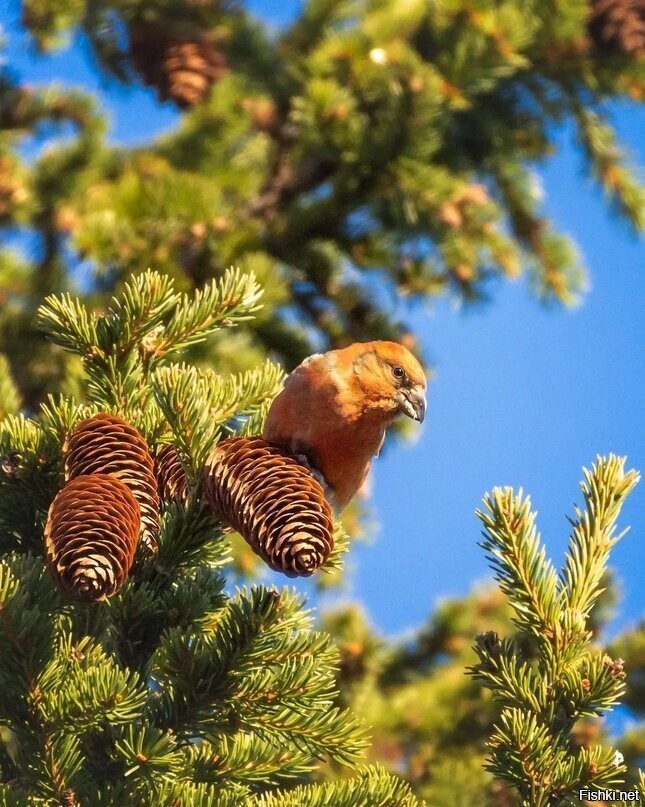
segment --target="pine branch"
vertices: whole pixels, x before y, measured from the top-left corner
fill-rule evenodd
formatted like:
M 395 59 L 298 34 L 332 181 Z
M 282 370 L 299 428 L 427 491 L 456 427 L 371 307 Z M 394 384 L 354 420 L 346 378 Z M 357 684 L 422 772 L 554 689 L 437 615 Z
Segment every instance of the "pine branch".
M 201 502 L 201 472 L 208 453 L 224 434 L 260 431 L 268 406 L 282 386 L 283 371 L 270 361 L 238 374 L 222 375 L 186 364 L 164 364 L 173 351 L 198 343 L 220 328 L 248 318 L 257 307 L 259 289 L 254 277 L 230 270 L 223 279 L 192 295 L 176 295 L 168 278 L 149 271 L 130 281 L 102 314 L 91 313 L 69 296 L 49 298 L 40 310 L 41 325 L 57 344 L 82 356 L 89 404 L 50 395 L 36 421 L 14 414 L 0 420 L 0 547 L 17 549 L 26 554 L 0 557 L 0 643 L 9 650 L 7 663 L 0 665 L 0 717 L 16 748 L 7 762 L 1 747 L 2 774 L 16 769 L 11 786 L 0 791 L 0 799 L 63 804 L 202 805 L 261 805 L 258 794 L 308 775 L 324 758 L 339 766 L 356 767 L 368 743 L 363 723 L 340 703 L 336 677 L 339 658 L 328 634 L 312 630 L 310 614 L 295 593 L 257 587 L 228 596 L 220 569 L 229 559 L 221 527 Z M 162 496 L 161 524 L 153 548 L 140 540 L 132 566 L 106 602 L 69 602 L 53 585 L 62 562 L 86 563 L 102 574 L 94 559 L 112 540 L 128 542 L 133 553 L 139 526 L 133 516 L 132 540 L 103 529 L 104 519 L 114 514 L 99 485 L 91 486 L 94 460 L 107 440 L 93 439 L 77 449 L 87 461 L 87 475 L 63 480 L 60 465 L 68 469 L 76 427 L 90 416 L 102 413 L 120 414 L 144 433 L 139 452 L 131 452 L 126 439 L 110 447 L 117 473 L 128 464 L 146 462 L 145 503 L 155 496 L 146 438 L 152 452 L 173 440 L 189 478 L 187 497 Z M 414 804 L 408 787 L 381 771 L 367 770 L 356 782 L 358 797 L 340 785 L 304 788 L 304 802 L 330 798 L 339 804 Z M 63 486 L 73 501 L 80 480 L 98 499 L 85 505 L 77 523 L 72 515 L 59 557 L 43 564 L 43 531 L 53 498 Z M 338 568 L 349 539 L 338 525 L 328 569 Z M 76 525 L 101 527 L 99 538 L 80 541 Z M 132 484 L 130 514 L 145 500 L 140 489 Z
M 81 356 L 89 379 L 88 388 L 91 400 L 98 405 L 122 413 L 133 412 L 135 418 L 146 405 L 149 375 L 170 351 L 179 351 L 202 341 L 217 330 L 249 319 L 257 309 L 261 291 L 254 277 L 231 268 L 218 280 L 191 294 L 177 295 L 168 277 L 149 271 L 127 283 L 121 296 L 114 299 L 106 313 L 100 316 L 89 312 L 78 300 L 67 295 L 48 297 L 39 309 L 38 320 L 41 328 L 53 342 Z M 250 387 L 261 380 L 259 376 L 254 382 L 249 379 Z
M 172 807 L 172 805 L 188 805 L 196 807 L 211 807 L 215 804 L 219 807 L 239 807 L 247 804 L 250 793 L 250 788 L 239 786 L 223 786 L 219 783 L 215 785 L 203 782 L 195 783 L 189 780 L 185 780 L 176 783 L 162 791 L 158 792 L 156 804 Z M 110 800 L 97 807 L 110 807 L 119 801 Z
M 575 508 L 576 519 L 571 522 L 573 528 L 561 580 L 561 599 L 560 608 L 567 609 L 583 631 L 590 611 L 602 591 L 601 580 L 611 548 L 625 535 L 626 531 L 616 534 L 616 522 L 625 499 L 638 483 L 640 475 L 633 470 L 624 472 L 625 459 L 611 455 L 607 458 L 598 457 L 590 472 L 585 470 L 585 480 L 581 485 L 585 503 L 584 509 Z
M 104 350 L 108 350 L 117 344 L 123 352 L 138 344 L 142 340 L 162 326 L 168 314 L 176 308 L 180 298 L 173 290 L 172 279 L 167 275 L 163 275 L 149 270 L 125 283 L 120 295 L 112 300 L 108 316 L 100 320 L 102 333 L 99 341 Z
M 552 224 L 541 215 L 539 210 L 542 193 L 538 176 L 522 165 L 504 160 L 492 162 L 490 169 L 516 240 L 523 249 L 532 269 L 532 283 L 541 298 L 554 299 L 568 306 L 574 306 L 579 303 L 582 294 L 587 288 L 587 277 L 574 244 L 569 238 L 554 231 Z
M 130 777 L 135 789 L 140 780 L 148 793 L 152 778 L 157 786 L 165 782 L 171 783 L 177 777 L 181 764 L 181 757 L 177 752 L 177 741 L 170 733 L 161 731 L 152 727 L 142 726 L 137 727 L 129 726 L 114 746 L 114 758 L 123 762 L 125 769 L 124 775 Z
M 207 372 L 207 376 L 211 379 L 210 388 L 211 393 L 208 403 L 211 418 L 221 423 L 233 420 L 230 431 L 239 432 L 238 425 L 243 425 L 266 405 L 271 403 L 282 388 L 285 375 L 281 367 L 273 362 L 267 361 L 261 366 L 249 371 L 232 375 L 225 379 L 224 384 L 213 372 Z
M 494 631 L 479 636 L 475 648 L 480 662 L 468 670 L 489 689 L 503 710 L 488 743 L 491 754 L 487 768 L 497 777 L 515 786 L 523 807 L 552 807 L 577 798 L 580 788 L 611 788 L 619 783 L 626 767 L 616 759 L 614 752 L 599 745 L 591 749 L 572 750 L 572 728 L 580 717 L 600 715 L 617 704 L 625 691 L 625 674 L 622 659 L 614 660 L 591 645 L 592 634 L 588 625 L 591 610 L 602 591 L 601 583 L 611 547 L 621 538 L 614 529 L 623 501 L 638 481 L 638 473 L 624 470 L 625 458 L 599 456 L 582 484 L 585 508 L 578 508 L 562 575 L 557 576 L 535 529 L 535 514 L 530 511 L 530 501 L 508 489 L 497 489 L 483 499 L 487 510 L 477 513 L 485 526 L 483 545 L 501 587 L 515 613 L 518 634 L 513 641 L 501 641 Z
M 79 299 L 67 294 L 57 296 L 52 295 L 46 298 L 38 311 L 38 324 L 50 341 L 87 359 L 91 359 L 99 344 L 98 327 L 98 319 L 96 315 L 88 312 L 86 308 Z
M 80 422 L 96 414 L 100 410 L 96 404 L 92 405 L 80 404 L 64 396 L 57 396 L 49 395 L 46 400 L 41 406 L 39 424 L 42 429 L 61 450 L 65 440 L 75 426 Z
M 0 629 L 2 633 L 3 645 L 9 651 L 0 670 L 0 696 L 3 700 L 3 715 L 24 718 L 24 705 L 16 695 L 25 693 L 25 688 L 30 686 L 37 677 L 41 660 L 48 657 L 54 631 L 54 626 L 46 615 L 60 609 L 60 599 L 41 560 L 28 555 L 4 554 L 0 563 Z
M 539 639 L 548 633 L 553 634 L 557 620 L 557 603 L 558 579 L 552 564 L 546 557 L 546 550 L 535 527 L 535 514 L 530 511 L 530 499 L 524 499 L 521 491 L 516 496 L 511 488 L 497 489 L 484 497 L 485 511 L 476 511 L 484 526 L 484 540 L 480 545 L 486 552 L 501 589 L 509 598 L 510 603 L 515 611 L 515 620 L 521 628 L 530 630 Z
M 479 636 L 475 648 L 480 660 L 479 665 L 470 669 L 475 675 L 492 693 L 494 698 L 503 706 L 510 708 L 518 707 L 542 716 L 548 711 L 551 697 L 547 681 L 540 677 L 533 664 L 522 657 L 515 643 L 509 640 L 500 641 L 496 633 L 490 632 Z
M 591 169 L 607 194 L 617 207 L 619 211 L 633 226 L 637 232 L 645 231 L 645 186 L 638 182 L 636 169 L 627 163 L 621 149 L 618 144 L 615 130 L 595 112 L 579 104 L 575 106 L 579 138 Z
M 191 483 L 195 484 L 211 449 L 217 443 L 222 430 L 223 423 L 211 418 L 208 402 L 213 394 L 213 381 L 221 388 L 225 385 L 222 379 L 201 371 L 193 366 L 175 364 L 160 369 L 153 375 L 151 380 L 154 397 L 167 420 L 173 433 L 174 441 L 190 473 Z
M 645 800 L 645 773 L 639 770 L 639 777 L 638 788 L 641 800 Z
M 202 341 L 219 328 L 228 327 L 247 320 L 259 309 L 259 300 L 262 293 L 253 275 L 243 274 L 237 269 L 229 268 L 220 280 L 214 280 L 202 289 L 192 294 L 185 294 L 179 299 L 171 317 L 154 346 L 155 351 L 162 355 L 169 351 L 177 351 Z
M 362 807 L 366 805 L 397 805 L 397 807 L 420 807 L 424 803 L 417 800 L 413 795 L 408 784 L 387 772 L 380 766 L 372 766 L 362 770 L 358 776 L 344 781 L 313 785 L 301 786 L 289 792 L 273 793 L 258 796 L 249 801 L 249 807 L 325 807 L 332 804 L 336 807 Z
M 120 668 L 99 645 L 94 645 L 89 637 L 85 637 L 79 642 L 73 642 L 71 636 L 63 636 L 56 660 L 44 670 L 39 682 L 48 697 L 43 697 L 41 709 L 48 722 L 61 729 L 70 728 L 70 715 L 74 732 L 105 725 L 126 725 L 141 715 L 147 696 L 142 682 L 136 674 Z
M 336 656 L 327 636 L 308 631 L 309 616 L 299 609 L 300 602 L 292 593 L 258 588 L 249 593 L 241 592 L 218 616 L 212 633 L 189 638 L 176 632 L 167 633 L 153 662 L 153 675 L 162 692 L 158 715 L 162 727 L 170 725 L 179 736 L 210 738 L 240 730 L 253 733 L 267 742 L 286 743 L 315 756 L 328 755 L 345 765 L 355 764 L 365 743 L 363 730 L 351 715 L 333 706 L 335 684 L 332 672 Z
M 11 375 L 10 367 L 7 358 L 2 354 L 0 354 L 0 420 L 11 414 L 16 414 L 20 408 L 21 402 L 20 396 Z
M 175 577 L 178 571 L 203 567 L 214 569 L 225 565 L 230 559 L 228 544 L 223 539 L 221 526 L 215 523 L 212 517 L 201 505 L 194 496 L 186 507 L 176 504 L 169 505 L 163 515 L 154 567 L 146 569 L 143 574 L 152 581 L 161 573 L 164 582 Z
M 248 431 L 250 423 L 256 435 L 260 430 L 266 411 L 266 407 L 280 390 L 284 375 L 280 367 L 268 361 L 264 365 L 253 370 L 223 378 L 211 370 L 176 364 L 165 367 L 155 373 L 151 378 L 155 398 L 171 426 L 175 442 L 195 475 L 199 474 L 209 453 L 224 432 Z
M 46 511 L 59 485 L 60 471 L 59 467 L 60 445 L 52 435 L 46 433 L 35 421 L 25 418 L 22 414 L 9 416 L 0 422 L 0 547 L 5 551 L 28 551 L 39 550 L 42 544 L 42 525 Z
M 195 772 L 197 780 L 216 783 L 240 782 L 257 782 L 271 785 L 306 774 L 314 768 L 315 762 L 309 754 L 293 745 L 284 743 L 278 744 L 260 738 L 256 735 L 239 731 L 231 737 L 221 735 L 216 742 L 204 742 L 198 745 L 192 745 L 187 750 L 190 760 L 188 764 Z
M 329 557 L 321 569 L 328 572 L 332 572 L 340 571 L 343 567 L 343 559 L 345 554 L 349 551 L 350 545 L 350 538 L 340 522 L 336 522 L 333 537 L 334 545 Z

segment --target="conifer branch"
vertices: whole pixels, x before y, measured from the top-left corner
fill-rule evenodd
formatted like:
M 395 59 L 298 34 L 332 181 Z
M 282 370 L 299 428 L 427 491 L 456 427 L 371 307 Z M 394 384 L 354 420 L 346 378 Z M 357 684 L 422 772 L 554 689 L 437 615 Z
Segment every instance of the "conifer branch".
M 230 557 L 222 529 L 202 503 L 201 475 L 206 456 L 221 437 L 233 433 L 257 434 L 283 379 L 283 371 L 271 362 L 228 376 L 185 364 L 167 363 L 171 354 L 251 315 L 258 307 L 259 288 L 253 276 L 233 271 L 193 295 L 176 295 L 169 278 L 149 271 L 131 280 L 101 315 L 91 313 L 70 296 L 50 297 L 40 309 L 41 326 L 58 345 L 81 356 L 86 373 L 87 403 L 50 395 L 36 419 L 10 413 L 0 421 L 0 644 L 10 650 L 0 669 L 0 718 L 17 750 L 11 758 L 0 742 L 1 771 L 16 773 L 9 785 L 0 785 L 0 799 L 9 804 L 144 804 L 237 807 L 291 798 L 279 791 L 288 779 L 307 777 L 322 759 L 353 768 L 362 760 L 367 741 L 364 723 L 340 703 L 336 674 L 339 658 L 328 634 L 312 630 L 311 616 L 297 595 L 260 586 L 228 596 L 221 570 Z M 68 602 L 53 584 L 59 571 L 43 560 L 43 534 L 53 500 L 60 502 L 61 487 L 70 507 L 83 492 L 83 508 L 65 519 L 66 531 L 56 535 L 67 551 L 78 538 L 81 521 L 94 536 L 71 547 L 79 565 L 114 547 L 130 553 L 128 570 L 106 602 Z M 302 787 L 297 806 L 324 801 L 355 807 L 376 803 L 416 804 L 406 784 L 379 769 L 365 769 L 350 787 L 334 784 Z M 156 499 L 152 455 L 171 441 L 189 478 L 181 497 L 163 494 L 158 532 Z M 121 523 L 98 478 L 126 491 L 132 530 L 120 537 L 104 523 Z M 142 501 L 152 508 L 155 544 L 135 547 Z M 338 568 L 349 539 L 338 525 L 328 568 Z M 87 470 L 68 480 L 72 453 Z M 97 471 L 105 449 L 107 463 L 119 480 Z M 114 425 L 118 439 L 97 428 L 97 422 Z M 142 476 L 130 473 L 140 463 L 148 469 Z
M 249 807 L 325 807 L 332 804 L 336 807 L 357 807 L 361 805 L 391 804 L 400 807 L 422 807 L 424 803 L 420 803 L 413 795 L 408 785 L 388 772 L 381 766 L 373 766 L 362 770 L 358 776 L 339 782 L 300 786 L 289 792 L 267 794 L 258 796 L 250 800 Z
M 256 435 L 260 431 L 266 407 L 280 390 L 284 374 L 278 366 L 267 361 L 263 366 L 247 372 L 223 378 L 211 370 L 176 364 L 162 368 L 153 375 L 151 379 L 155 399 L 170 424 L 176 444 L 189 464 L 193 474 L 199 474 L 208 454 L 224 432 L 237 432 L 251 420 Z
M 259 307 L 261 290 L 254 276 L 231 267 L 220 280 L 214 280 L 199 291 L 181 295 L 174 293 L 170 277 L 148 271 L 126 284 L 121 296 L 114 299 L 104 315 L 90 314 L 78 300 L 68 295 L 48 297 L 39 309 L 39 324 L 50 340 L 81 357 L 89 379 L 88 389 L 92 402 L 119 413 L 133 412 L 135 419 L 144 407 L 144 399 L 149 393 L 147 383 L 151 373 L 170 351 L 179 351 L 202 341 L 221 327 L 227 327 L 250 318 Z M 247 393 L 250 398 L 257 384 L 269 383 L 260 372 L 248 380 Z M 229 388 L 228 397 L 229 403 L 236 390 Z
M 645 773 L 639 770 L 639 777 L 638 788 L 640 795 L 641 800 L 645 800 Z
M 355 765 L 365 741 L 363 729 L 353 717 L 333 707 L 335 683 L 331 672 L 335 654 L 326 635 L 309 632 L 309 616 L 299 609 L 300 603 L 293 593 L 257 588 L 248 593 L 243 591 L 219 614 L 214 633 L 189 639 L 176 632 L 168 632 L 153 661 L 152 674 L 162 692 L 158 715 L 161 726 L 169 726 L 181 737 L 203 737 L 209 740 L 219 732 L 249 731 L 266 740 L 278 744 L 285 742 L 316 756 L 326 754 L 346 765 Z
M 109 316 L 101 320 L 104 333 L 102 346 L 107 349 L 118 342 L 123 352 L 134 345 L 163 325 L 169 313 L 175 309 L 179 301 L 179 296 L 174 291 L 171 277 L 147 270 L 146 272 L 133 278 L 126 282 L 119 296 L 113 298 L 109 308 Z
M 51 434 L 47 434 L 37 422 L 20 415 L 11 415 L 0 422 L 0 549 L 4 551 L 31 551 L 41 548 L 42 540 L 41 530 L 45 514 L 59 484 L 60 472 L 59 466 L 60 444 Z
M 259 308 L 259 302 L 262 292 L 253 274 L 242 274 L 238 269 L 229 268 L 220 280 L 213 280 L 202 289 L 192 294 L 185 294 L 177 302 L 171 318 L 154 346 L 155 351 L 161 355 L 171 350 L 177 351 L 202 341 L 220 327 L 227 327 L 248 320 Z
M 61 448 L 66 438 L 79 422 L 94 415 L 100 410 L 96 404 L 80 404 L 62 395 L 58 396 L 49 395 L 45 402 L 41 404 L 39 424 L 43 431 Z
M 316 764 L 309 754 L 293 745 L 283 743 L 278 745 L 250 733 L 238 732 L 231 737 L 223 735 L 215 742 L 204 742 L 199 745 L 191 745 L 186 749 L 198 780 L 216 783 L 256 781 L 271 784 L 301 776 L 312 770 Z
M 590 613 L 602 590 L 601 581 L 611 548 L 619 539 L 615 526 L 622 504 L 639 479 L 637 472 L 624 470 L 625 459 L 613 455 L 597 458 L 590 472 L 585 469 L 582 487 L 586 507 L 575 509 L 576 517 L 562 575 L 558 576 L 539 541 L 529 500 L 509 489 L 497 489 L 483 499 L 487 510 L 478 514 L 485 528 L 483 545 L 502 589 L 514 611 L 519 634 L 512 640 L 500 640 L 494 631 L 479 636 L 475 648 L 480 661 L 468 671 L 487 687 L 501 707 L 501 714 L 490 739 L 488 769 L 497 777 L 515 786 L 523 807 L 550 807 L 571 802 L 583 787 L 611 789 L 619 784 L 626 769 L 613 750 L 598 745 L 588 749 L 572 750 L 572 728 L 579 717 L 600 715 L 615 706 L 625 691 L 625 675 L 622 659 L 614 660 L 591 644 Z
M 174 503 L 168 506 L 163 516 L 154 567 L 147 571 L 147 576 L 152 580 L 161 573 L 165 582 L 167 577 L 174 578 L 178 570 L 204 567 L 214 568 L 224 566 L 230 559 L 230 552 L 228 546 L 223 540 L 221 527 L 215 524 L 211 515 L 202 506 L 194 496 L 185 507 Z
M 121 760 L 125 767 L 124 776 L 130 777 L 136 790 L 138 783 L 149 786 L 152 777 L 157 786 L 164 782 L 172 782 L 178 774 L 181 764 L 181 759 L 176 752 L 177 746 L 177 741 L 171 734 L 149 726 L 143 726 L 135 727 L 130 725 L 114 745 L 115 755 L 115 760 Z
M 634 470 L 624 471 L 625 459 L 611 455 L 607 458 L 598 458 L 590 471 L 584 470 L 584 481 L 580 484 L 586 506 L 582 509 L 575 507 L 575 520 L 571 521 L 572 532 L 561 578 L 561 608 L 567 609 L 584 624 L 591 609 L 602 591 L 601 580 L 611 548 L 625 535 L 626 530 L 616 535 L 616 523 L 626 496 L 631 492 L 639 481 L 640 475 Z
M 558 582 L 556 573 L 550 561 L 546 559 L 546 549 L 541 543 L 535 525 L 535 514 L 530 511 L 530 499 L 524 499 L 521 491 L 517 495 L 509 488 L 497 489 L 484 497 L 485 511 L 476 511 L 484 526 L 484 540 L 480 545 L 486 552 L 501 589 L 509 598 L 518 625 L 533 632 L 537 638 L 542 637 L 548 632 L 552 634 L 557 620 L 556 601 Z
M 20 396 L 16 386 L 12 378 L 9 363 L 5 355 L 0 354 L 0 420 L 10 414 L 16 414 L 20 408 L 21 402 Z
M 342 569 L 344 556 L 349 551 L 350 545 L 350 537 L 343 527 L 341 522 L 339 521 L 334 524 L 333 545 L 331 553 L 321 568 L 323 570 L 330 572 L 340 571 Z
M 222 382 L 213 372 L 206 372 L 211 381 L 208 405 L 211 417 L 219 423 L 225 423 L 234 419 L 236 426 L 252 417 L 266 405 L 271 403 L 282 387 L 285 375 L 281 367 L 273 362 L 267 361 L 261 366 L 245 372 L 231 375 Z M 237 432 L 238 428 L 230 429 Z
M 635 168 L 627 164 L 623 153 L 617 142 L 615 130 L 596 112 L 576 103 L 575 108 L 579 137 L 592 171 L 596 176 L 606 193 L 620 212 L 633 226 L 637 232 L 645 231 L 645 187 L 638 182 Z
M 206 403 L 211 393 L 212 378 L 207 377 L 194 366 L 174 364 L 156 371 L 151 380 L 154 398 L 169 423 L 175 443 L 188 467 L 194 484 L 211 448 L 217 441 L 222 425 L 211 418 Z
M 58 296 L 52 295 L 46 298 L 38 311 L 39 326 L 52 342 L 68 350 L 88 359 L 92 357 L 92 353 L 97 350 L 99 344 L 98 327 L 98 319 L 96 315 L 88 312 L 86 308 L 79 299 L 67 294 Z
M 137 674 L 120 668 L 89 636 L 75 642 L 70 634 L 63 634 L 59 640 L 55 655 L 39 676 L 37 683 L 39 689 L 38 708 L 41 719 L 50 732 L 63 735 L 71 732 L 81 734 L 91 729 L 95 730 L 106 726 L 127 725 L 141 715 L 147 699 L 143 683 Z

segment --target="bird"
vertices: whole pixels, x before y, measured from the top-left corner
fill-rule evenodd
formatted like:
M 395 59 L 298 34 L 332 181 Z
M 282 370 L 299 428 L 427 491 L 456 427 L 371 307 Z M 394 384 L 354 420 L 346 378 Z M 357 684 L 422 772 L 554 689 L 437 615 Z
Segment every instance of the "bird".
M 422 424 L 425 417 L 427 381 L 421 364 L 405 346 L 391 341 L 355 342 L 345 347 L 309 356 L 287 376 L 283 389 L 272 402 L 267 415 L 262 436 L 265 441 L 278 447 L 294 456 L 307 467 L 322 486 L 327 500 L 336 513 L 340 513 L 352 499 L 367 477 L 373 458 L 379 454 L 388 427 L 402 414 Z

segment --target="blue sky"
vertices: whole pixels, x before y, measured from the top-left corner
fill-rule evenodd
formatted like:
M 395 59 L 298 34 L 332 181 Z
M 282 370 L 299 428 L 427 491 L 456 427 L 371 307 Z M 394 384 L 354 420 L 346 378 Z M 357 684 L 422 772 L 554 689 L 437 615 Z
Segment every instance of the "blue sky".
M 525 282 L 500 286 L 491 305 L 473 311 L 455 312 L 444 301 L 429 311 L 415 311 L 414 323 L 437 374 L 430 388 L 428 416 L 417 444 L 390 451 L 376 466 L 374 498 L 382 519 L 381 540 L 375 548 L 361 548 L 355 591 L 370 604 L 376 623 L 391 631 L 420 621 L 440 597 L 466 592 L 473 582 L 489 576 L 482 551 L 477 547 L 479 524 L 473 513 L 484 492 L 497 484 L 525 488 L 539 513 L 538 524 L 553 560 L 559 565 L 569 536 L 565 516 L 580 499 L 578 484 L 583 464 L 589 466 L 597 454 L 612 452 L 629 456 L 629 465 L 645 470 L 645 450 L 643 350 L 645 346 L 645 252 L 621 223 L 610 217 L 599 192 L 581 177 L 578 154 L 569 142 L 544 173 L 548 211 L 557 222 L 577 239 L 589 266 L 592 286 L 582 306 L 573 311 L 541 306 L 530 295 Z M 642 583 L 645 560 L 645 485 L 641 483 L 625 506 L 620 523 L 633 529 L 615 549 L 611 559 L 621 582 L 623 597 L 616 625 L 634 622 L 642 615 L 645 599 Z M 618 113 L 629 134 L 637 135 L 638 118 L 629 111 Z
M 561 150 L 542 171 L 546 212 L 577 240 L 590 271 L 591 288 L 581 307 L 573 311 L 539 305 L 523 280 L 496 288 L 491 304 L 467 311 L 456 311 L 446 299 L 412 310 L 409 317 L 437 373 L 429 391 L 429 412 L 416 444 L 393 446 L 375 465 L 372 501 L 381 526 L 376 544 L 355 546 L 350 558 L 350 593 L 363 600 L 374 624 L 386 633 L 400 633 L 424 621 L 439 599 L 467 593 L 474 583 L 491 578 L 479 546 L 479 523 L 473 513 L 485 491 L 499 484 L 525 488 L 539 512 L 538 524 L 553 560 L 559 566 L 569 533 L 565 517 L 581 499 L 578 486 L 583 464 L 589 466 L 597 454 L 612 452 L 629 455 L 629 464 L 645 471 L 645 248 L 612 214 L 598 189 L 584 177 L 582 159 L 566 126 L 557 132 Z M 0 19 L 5 20 L 6 55 L 12 67 L 29 81 L 72 83 L 102 94 L 111 116 L 111 139 L 123 143 L 147 142 L 151 136 L 174 125 L 178 117 L 172 105 L 158 106 L 151 91 L 127 89 L 99 77 L 83 45 L 48 57 L 36 56 L 18 30 L 18 2 L 0 0 Z M 622 587 L 622 600 L 612 630 L 639 620 L 645 603 L 642 581 L 645 564 L 645 483 L 641 483 L 624 508 L 621 524 L 633 527 L 611 556 Z M 612 106 L 613 119 L 640 164 L 645 165 L 645 113 L 626 103 Z M 277 26 L 291 17 L 297 3 L 270 4 L 257 0 L 249 5 Z

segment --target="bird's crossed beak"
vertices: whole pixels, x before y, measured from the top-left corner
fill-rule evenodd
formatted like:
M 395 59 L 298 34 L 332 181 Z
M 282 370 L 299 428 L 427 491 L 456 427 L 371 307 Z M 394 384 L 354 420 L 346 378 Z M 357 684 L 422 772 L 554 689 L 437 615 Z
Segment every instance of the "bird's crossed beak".
M 423 391 L 419 389 L 409 389 L 407 390 L 401 390 L 399 404 L 402 412 L 412 419 L 422 423 L 425 417 L 426 409 L 426 399 Z

